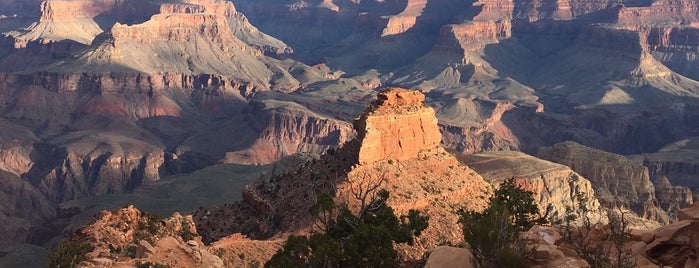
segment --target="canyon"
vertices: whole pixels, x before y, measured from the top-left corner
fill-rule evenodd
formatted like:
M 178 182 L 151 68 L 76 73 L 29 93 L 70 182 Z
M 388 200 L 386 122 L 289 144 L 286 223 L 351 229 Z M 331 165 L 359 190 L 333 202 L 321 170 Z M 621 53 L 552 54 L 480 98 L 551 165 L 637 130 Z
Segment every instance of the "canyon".
M 699 132 L 699 72 L 696 67 L 699 44 L 699 5 L 693 1 L 638 0 L 564 1 L 484 0 L 467 1 L 399 0 L 375 1 L 184 0 L 180 1 L 100 0 L 5 1 L 0 1 L 0 177 L 4 181 L 0 196 L 13 202 L 0 213 L 7 220 L 5 246 L 26 243 L 48 247 L 61 232 L 72 233 L 78 223 L 66 223 L 96 209 L 84 203 L 109 204 L 110 195 L 137 195 L 178 184 L 191 174 L 244 164 L 257 171 L 238 176 L 227 173 L 228 179 L 251 184 L 232 200 L 211 198 L 196 205 L 179 205 L 169 210 L 205 207 L 239 221 L 222 227 L 194 216 L 205 244 L 236 232 L 245 234 L 227 238 L 231 244 L 270 238 L 280 230 L 291 232 L 303 227 L 299 221 L 275 222 L 304 212 L 304 192 L 290 190 L 306 185 L 291 178 L 315 178 L 314 187 L 327 188 L 343 179 L 383 176 L 407 185 L 386 183 L 397 211 L 430 206 L 434 217 L 446 217 L 452 201 L 429 201 L 451 195 L 461 199 L 464 185 L 475 184 L 484 195 L 509 176 L 536 193 L 538 201 L 560 214 L 571 193 L 544 189 L 581 189 L 603 208 L 624 207 L 635 213 L 638 225 L 668 224 L 697 197 L 696 137 Z M 269 175 L 267 165 L 294 158 L 313 159 L 288 169 L 285 174 Z M 442 181 L 421 179 L 450 165 L 444 176 L 460 186 L 444 186 Z M 458 234 L 446 232 L 444 237 L 417 245 L 422 251 L 437 245 L 439 239 L 453 240 Z M 281 244 L 278 240 L 265 240 L 262 247 L 267 257 Z M 418 249 L 400 249 L 406 259 L 417 260 Z M 262 221 L 244 219 L 259 214 L 269 216 Z M 218 206 L 240 200 L 239 204 L 222 210 Z M 382 90 L 395 86 L 418 91 Z M 229 190 L 238 194 L 240 185 Z
M 398 246 L 400 261 L 408 265 L 416 263 L 425 251 L 444 243 L 453 245 L 464 243 L 460 228 L 453 228 L 458 218 L 453 211 L 458 209 L 479 210 L 484 208 L 493 187 L 470 167 L 463 164 L 434 141 L 441 139 L 432 108 L 422 105 L 424 97 L 421 93 L 397 88 L 388 88 L 378 92 L 378 100 L 357 119 L 355 126 L 358 133 L 376 132 L 383 135 L 361 135 L 338 149 L 329 151 L 320 157 L 308 160 L 297 168 L 248 185 L 242 191 L 242 200 L 235 203 L 196 210 L 193 215 L 184 216 L 175 213 L 176 223 L 192 222 L 197 234 L 196 244 L 205 243 L 207 252 L 216 252 L 225 266 L 246 266 L 266 261 L 281 245 L 279 238 L 289 234 L 314 232 L 316 218 L 309 213 L 314 200 L 320 193 L 329 192 L 336 201 L 348 205 L 351 210 L 358 210 L 364 201 L 355 195 L 363 189 L 384 189 L 392 193 L 387 202 L 400 215 L 405 215 L 412 209 L 429 216 L 429 225 L 413 244 Z M 118 265 L 133 263 L 136 259 L 154 261 L 179 267 L 186 266 L 169 259 L 161 259 L 157 253 L 164 242 L 173 240 L 166 230 L 147 245 L 133 235 L 144 231 L 143 227 L 135 228 L 140 219 L 126 220 L 109 215 L 125 212 L 138 218 L 141 212 L 130 206 L 114 212 L 103 211 L 71 238 L 94 246 L 86 262 L 96 264 L 106 262 Z M 572 205 L 578 193 L 591 196 L 587 204 L 592 210 L 600 206 L 590 182 L 564 166 L 548 163 L 554 171 L 546 175 L 547 179 L 520 175 L 517 184 L 533 192 L 542 206 L 542 212 L 552 211 L 561 217 L 564 213 L 564 204 Z M 398 126 L 416 122 L 414 114 L 423 114 L 423 128 L 414 130 L 413 135 L 399 134 L 403 129 L 391 124 L 378 125 L 370 123 L 390 116 Z M 395 149 L 394 144 L 384 142 L 388 136 L 399 137 L 395 141 L 415 149 L 388 156 L 377 155 L 377 150 L 365 150 L 379 148 L 378 152 Z M 138 246 L 136 258 L 105 252 L 105 243 L 117 248 L 127 248 L 130 243 Z M 134 227 L 105 228 L 99 227 L 129 224 Z M 171 243 L 191 243 L 176 237 Z M 171 218 L 163 221 L 166 227 L 170 227 Z M 598 213 L 591 210 L 590 217 L 600 217 Z M 118 235 L 121 229 L 130 230 L 124 235 Z M 116 218 L 123 220 L 111 224 L 107 223 Z M 140 248 L 150 253 L 142 256 Z M 186 254 L 182 258 L 188 261 L 190 257 Z M 575 180 L 563 180 L 575 176 Z M 245 254 L 245 259 L 239 256 Z

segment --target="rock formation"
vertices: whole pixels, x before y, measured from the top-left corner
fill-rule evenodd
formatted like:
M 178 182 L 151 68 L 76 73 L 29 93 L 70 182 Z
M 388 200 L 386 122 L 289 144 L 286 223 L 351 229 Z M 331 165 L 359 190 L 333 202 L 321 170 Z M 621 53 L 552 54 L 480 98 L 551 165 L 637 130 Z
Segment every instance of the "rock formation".
M 666 212 L 657 207 L 658 202 L 656 197 L 655 188 L 651 182 L 646 168 L 622 156 L 613 154 L 590 148 L 571 142 L 567 142 L 540 149 L 538 156 L 551 161 L 566 165 L 590 180 L 595 190 L 596 197 L 601 201 L 602 205 L 608 208 L 622 207 L 630 209 L 644 218 L 667 224 L 670 220 Z
M 462 241 L 463 237 L 459 229 L 454 226 L 458 217 L 452 211 L 461 208 L 477 210 L 483 208 L 492 188 L 476 173 L 460 163 L 437 144 L 440 139 L 436 120 L 431 109 L 422 104 L 423 95 L 417 92 L 394 88 L 387 88 L 378 93 L 379 99 L 355 123 L 356 131 L 361 134 L 355 139 L 345 144 L 341 149 L 329 151 L 317 160 L 307 163 L 294 172 L 250 185 L 243 190 L 243 200 L 237 204 L 196 212 L 195 219 L 205 242 L 212 242 L 232 233 L 240 232 L 253 239 L 267 239 L 278 233 L 291 233 L 308 230 L 313 219 L 308 210 L 317 191 L 327 191 L 334 194 L 337 201 L 355 208 L 359 203 L 351 193 L 359 187 L 376 184 L 392 193 L 388 201 L 398 214 L 406 213 L 413 208 L 430 216 L 429 226 L 413 246 L 402 246 L 398 249 L 404 261 L 419 259 L 424 251 L 437 245 L 442 241 Z M 401 125 L 416 126 L 405 134 Z
M 501 151 L 497 152 L 487 152 L 470 155 L 464 154 L 456 154 L 457 158 L 493 184 L 498 185 L 507 179 L 514 178 L 516 183 L 521 187 L 532 192 L 542 215 L 547 215 L 553 219 L 563 219 L 566 214 L 566 207 L 574 206 L 578 195 L 582 194 L 589 198 L 589 203 L 585 205 L 593 211 L 600 210 L 600 204 L 596 197 L 596 191 L 590 181 L 566 166 L 554 163 L 531 156 L 524 153 L 513 151 Z M 598 218 L 602 215 L 597 212 L 587 215 L 591 218 Z
M 37 233 L 52 233 L 56 230 L 50 230 L 49 220 L 56 216 L 56 211 L 49 200 L 44 196 L 29 183 L 13 174 L 0 170 L 0 200 L 3 200 L 3 205 L 0 209 L 0 219 L 4 223 L 0 227 L 0 247 L 7 247 L 16 243 L 27 242 L 43 242 L 41 237 L 36 236 Z
M 424 267 L 429 268 L 449 267 L 460 268 L 472 268 L 473 257 L 471 252 L 468 249 L 455 247 L 446 246 L 442 246 L 437 248 L 430 252 L 429 256 Z
M 697 246 L 697 237 L 699 234 L 699 218 L 697 214 L 698 206 L 695 204 L 679 211 L 677 222 L 659 228 L 641 235 L 641 241 L 637 242 L 633 247 L 634 251 L 639 257 L 656 265 L 672 267 L 694 267 L 699 265 L 699 261 L 696 256 L 698 250 Z
M 696 158 L 698 154 L 696 137 L 691 137 L 666 145 L 657 152 L 644 154 L 630 155 L 628 157 L 648 168 L 651 179 L 656 186 L 656 194 L 662 208 L 669 212 L 672 216 L 676 216 L 679 210 L 693 203 L 697 199 L 693 195 L 693 190 L 699 187 L 696 182 L 697 167 Z
M 441 140 L 436 118 L 432 109 L 423 105 L 424 95 L 416 91 L 409 91 L 397 89 L 385 89 L 378 93 L 378 100 L 372 103 L 371 107 L 355 121 L 355 128 L 357 132 L 357 138 L 361 144 L 359 151 L 358 160 L 360 164 L 368 164 L 379 161 L 388 160 L 406 160 L 416 158 L 420 151 L 437 147 Z
M 185 216 L 175 213 L 171 218 L 163 218 L 153 215 L 143 213 L 131 206 L 112 211 L 104 211 L 95 217 L 92 222 L 79 230 L 70 240 L 76 243 L 86 243 L 95 248 L 85 256 L 89 259 L 79 265 L 83 267 L 102 267 L 114 265 L 134 265 L 138 262 L 143 263 L 147 262 L 156 263 L 173 267 L 224 267 L 222 260 L 208 251 L 207 247 L 203 245 L 196 231 L 191 215 Z

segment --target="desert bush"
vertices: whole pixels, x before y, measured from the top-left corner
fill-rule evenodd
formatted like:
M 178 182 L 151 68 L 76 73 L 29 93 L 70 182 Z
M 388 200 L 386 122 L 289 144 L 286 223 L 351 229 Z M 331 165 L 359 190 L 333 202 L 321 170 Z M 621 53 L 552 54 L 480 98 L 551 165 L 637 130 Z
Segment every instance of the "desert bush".
M 49 255 L 48 267 L 57 268 L 71 268 L 76 266 L 83 261 L 87 260 L 86 254 L 94 250 L 93 246 L 85 242 L 81 242 L 74 240 L 67 240 L 59 243 L 50 250 Z
M 290 236 L 282 248 L 266 263 L 264 267 L 395 267 L 397 254 L 393 247 L 395 243 L 405 243 L 412 244 L 414 236 L 418 236 L 427 226 L 428 217 L 420 216 L 419 212 L 411 210 L 408 215 L 397 217 L 391 207 L 385 203 L 389 196 L 388 191 L 381 190 L 367 203 L 360 210 L 359 214 L 353 214 L 346 204 L 336 204 L 330 196 L 326 194 L 319 195 L 316 203 L 311 209 L 311 213 L 315 215 L 320 223 L 320 232 L 312 233 L 310 237 L 302 236 Z
M 586 205 L 589 204 L 589 199 L 584 193 L 578 193 L 574 205 L 566 207 L 566 212 L 563 219 L 557 219 L 555 226 L 561 234 L 564 240 L 582 259 L 586 260 L 592 268 L 628 268 L 635 267 L 632 255 L 629 249 L 624 249 L 624 245 L 630 241 L 630 231 L 627 220 L 621 210 L 617 211 L 609 209 L 601 211 L 594 211 Z M 601 241 L 595 240 L 594 232 L 604 231 L 604 225 L 601 218 L 597 219 L 590 216 L 592 214 L 601 215 L 605 215 L 608 222 L 609 234 L 607 241 Z
M 478 267 L 528 267 L 527 257 L 531 252 L 520 238 L 520 233 L 529 229 L 536 224 L 543 224 L 547 222 L 546 218 L 540 215 L 538 207 L 534 201 L 532 192 L 524 190 L 516 185 L 513 179 L 509 179 L 501 184 L 489 201 L 489 206 L 482 212 L 460 210 L 459 212 L 464 238 L 474 256 L 474 265 Z

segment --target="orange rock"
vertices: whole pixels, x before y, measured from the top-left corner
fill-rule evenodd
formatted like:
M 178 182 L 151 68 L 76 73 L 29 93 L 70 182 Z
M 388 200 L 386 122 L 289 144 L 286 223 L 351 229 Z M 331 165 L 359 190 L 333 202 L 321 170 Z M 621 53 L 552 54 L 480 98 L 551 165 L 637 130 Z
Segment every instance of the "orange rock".
M 433 109 L 423 105 L 424 95 L 419 92 L 396 88 L 388 88 L 378 93 L 378 100 L 374 102 L 372 107 L 363 114 L 355 121 L 355 125 L 361 145 L 358 158 L 361 165 L 383 160 L 404 160 L 416 158 L 421 151 L 438 147 L 441 140 L 441 136 Z
M 678 212 L 678 221 L 688 220 L 692 220 L 696 221 L 699 220 L 699 203 L 694 203 L 688 207 L 683 209 Z

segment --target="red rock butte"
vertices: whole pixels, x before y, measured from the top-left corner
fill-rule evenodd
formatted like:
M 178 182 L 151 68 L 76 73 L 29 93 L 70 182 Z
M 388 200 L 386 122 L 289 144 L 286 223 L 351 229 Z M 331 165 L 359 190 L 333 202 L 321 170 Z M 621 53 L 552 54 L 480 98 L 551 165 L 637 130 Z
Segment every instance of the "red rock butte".
M 422 93 L 399 88 L 385 88 L 378 93 L 377 100 L 373 102 L 371 107 L 355 120 L 354 127 L 358 134 L 357 138 L 361 144 L 358 154 L 358 160 L 360 164 L 366 164 L 384 160 L 405 160 L 417 158 L 421 151 L 435 148 L 440 144 L 441 138 L 434 110 L 423 103 L 425 97 Z

